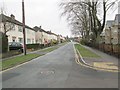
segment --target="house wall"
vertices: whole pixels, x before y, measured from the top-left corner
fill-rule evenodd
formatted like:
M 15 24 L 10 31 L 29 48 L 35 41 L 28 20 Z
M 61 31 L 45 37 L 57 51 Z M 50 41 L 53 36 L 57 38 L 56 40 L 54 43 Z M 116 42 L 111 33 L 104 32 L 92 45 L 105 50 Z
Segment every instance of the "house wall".
M 57 40 L 57 36 L 53 34 L 51 34 L 50 37 L 51 40 Z
M 44 44 L 48 44 L 49 37 L 48 33 L 44 32 L 42 32 L 43 37 L 42 38 L 42 43 Z
M 57 40 L 57 36 L 56 35 L 52 35 L 53 39 L 56 40 Z
M 118 44 L 118 26 L 114 26 L 113 28 L 112 26 L 112 44 Z
M 114 27 L 111 28 L 111 33 L 110 30 L 108 29 L 106 29 L 105 32 L 105 44 L 112 44 L 110 43 L 114 44 L 118 44 L 118 27 L 116 26 Z M 111 34 L 111 37 L 110 35 Z
M 105 44 L 110 44 L 111 40 L 110 42 L 110 30 L 109 29 L 105 29 Z
M 19 31 L 17 31 L 21 28 L 22 31 L 22 27 L 17 25 L 15 25 L 15 29 L 12 30 L 7 32 L 6 35 L 7 33 L 8 38 L 8 42 L 14 42 L 12 41 L 19 42 L 19 38 L 22 38 L 23 40 L 23 33 Z M 21 42 L 22 44 L 22 41 Z
M 3 32 L 4 34 L 4 30 L 3 23 L 0 22 L 0 32 Z
M 14 42 L 12 41 L 23 43 L 23 33 L 22 26 L 16 25 L 14 25 L 14 28 L 6 33 L 8 37 L 8 42 Z M 26 44 L 31 44 L 35 43 L 35 31 L 34 31 L 30 29 L 26 28 L 25 30 L 26 34 Z M 0 26 L 2 32 L 4 32 L 3 23 L 1 23 Z M 8 26 L 9 26 L 9 25 L 8 24 Z
M 26 43 L 29 44 L 34 44 L 35 42 L 35 31 L 34 31 L 30 29 L 27 28 L 25 29 L 26 33 Z
M 51 38 L 52 40 L 51 34 L 48 34 L 48 43 L 51 43 Z
M 51 38 L 50 39 L 50 34 L 46 33 L 48 32 L 40 31 L 42 32 L 38 31 L 36 33 L 36 37 L 35 35 L 36 39 L 36 43 L 44 44 L 48 44 L 50 42 Z
M 43 37 L 42 32 L 38 31 L 37 31 L 35 35 L 36 43 L 43 44 L 42 39 L 42 35 Z

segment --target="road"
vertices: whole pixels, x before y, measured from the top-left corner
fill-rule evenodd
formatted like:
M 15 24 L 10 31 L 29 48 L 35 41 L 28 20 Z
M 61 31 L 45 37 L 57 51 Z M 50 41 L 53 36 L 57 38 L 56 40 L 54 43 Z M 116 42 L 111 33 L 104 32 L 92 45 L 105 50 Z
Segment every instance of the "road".
M 30 62 L 21 66 L 5 72 L 2 75 L 2 79 L 3 83 L 2 84 L 3 88 L 117 88 L 118 86 L 118 73 L 107 72 L 103 71 L 99 71 L 95 70 L 79 65 L 75 62 L 75 56 L 72 42 L 67 44 L 53 51 Z

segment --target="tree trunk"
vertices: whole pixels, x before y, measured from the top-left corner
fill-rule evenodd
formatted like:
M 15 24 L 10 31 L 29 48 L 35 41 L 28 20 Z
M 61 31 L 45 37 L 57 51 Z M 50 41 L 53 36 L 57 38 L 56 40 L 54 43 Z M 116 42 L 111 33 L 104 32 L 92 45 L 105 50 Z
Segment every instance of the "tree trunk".
M 106 16 L 106 2 L 103 1 L 103 23 L 101 28 L 101 32 L 102 32 L 105 26 Z

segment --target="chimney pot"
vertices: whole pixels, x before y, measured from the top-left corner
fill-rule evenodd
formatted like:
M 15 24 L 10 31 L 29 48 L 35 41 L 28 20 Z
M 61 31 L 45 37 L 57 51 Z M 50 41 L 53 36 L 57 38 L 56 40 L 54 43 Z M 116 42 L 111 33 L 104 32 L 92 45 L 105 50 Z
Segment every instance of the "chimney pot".
M 12 14 L 10 15 L 12 19 L 15 19 L 15 16 Z
M 41 25 L 40 28 L 41 30 Z

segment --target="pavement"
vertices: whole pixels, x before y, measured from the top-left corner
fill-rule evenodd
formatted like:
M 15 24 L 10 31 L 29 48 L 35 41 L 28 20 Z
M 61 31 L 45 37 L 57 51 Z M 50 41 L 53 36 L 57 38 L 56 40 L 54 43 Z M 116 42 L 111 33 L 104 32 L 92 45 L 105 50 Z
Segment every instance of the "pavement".
M 41 49 L 33 51 L 27 51 L 27 54 L 38 54 L 43 55 L 49 52 L 45 51 L 47 52 L 41 52 L 44 50 L 54 47 L 59 47 L 63 45 L 65 43 L 62 43 L 52 46 Z M 12 58 L 19 56 L 25 55 L 23 53 L 21 54 L 9 57 L 2 59 L 0 59 L 0 61 L 6 60 Z
M 83 47 L 98 55 L 99 56 L 101 57 L 99 58 L 92 58 L 88 57 L 90 58 L 86 57 L 82 57 L 82 58 L 86 64 L 90 65 L 91 66 L 101 68 L 113 70 L 117 70 L 118 72 L 118 58 L 111 56 L 105 53 L 95 49 L 85 46 L 82 45 Z
M 1 81 L 0 84 L 2 83 L 2 88 L 118 88 L 118 73 L 114 73 L 105 71 L 96 70 L 77 64 L 75 60 L 75 53 L 73 45 L 73 43 L 71 42 L 53 51 L 35 59 L 31 61 L 30 62 L 20 66 L 4 72 L 2 74 L 2 80 L 0 80 Z

